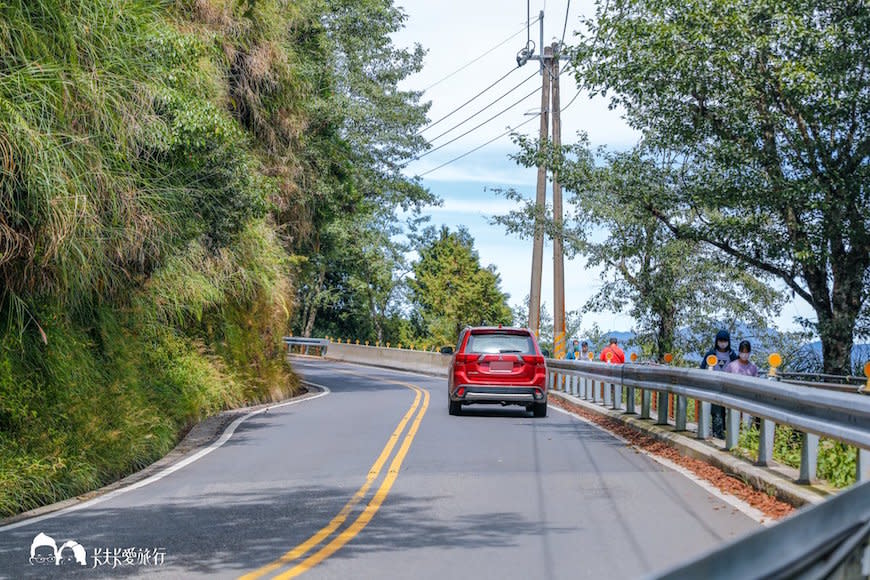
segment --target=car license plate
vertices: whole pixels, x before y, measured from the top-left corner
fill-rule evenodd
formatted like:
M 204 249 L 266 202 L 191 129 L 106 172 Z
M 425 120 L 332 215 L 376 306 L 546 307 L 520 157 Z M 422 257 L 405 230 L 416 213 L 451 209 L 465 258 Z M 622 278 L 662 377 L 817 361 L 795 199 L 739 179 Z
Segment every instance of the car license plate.
M 490 364 L 490 371 L 495 372 L 510 372 L 513 368 L 513 362 L 509 361 L 491 361 Z

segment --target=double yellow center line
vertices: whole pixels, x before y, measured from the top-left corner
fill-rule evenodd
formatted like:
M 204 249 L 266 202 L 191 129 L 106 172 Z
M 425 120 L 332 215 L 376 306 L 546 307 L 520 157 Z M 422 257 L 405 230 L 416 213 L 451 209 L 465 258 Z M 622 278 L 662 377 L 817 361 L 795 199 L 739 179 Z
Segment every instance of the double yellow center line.
M 275 580 L 293 578 L 305 572 L 331 556 L 357 535 L 371 520 L 386 498 L 396 479 L 402 464 L 415 437 L 429 404 L 429 392 L 409 383 L 380 379 L 385 382 L 403 386 L 415 392 L 415 397 L 411 406 L 399 422 L 380 454 L 371 467 L 363 484 L 330 522 L 306 540 L 267 565 L 242 576 L 240 580 L 252 580 L 260 578 L 299 559 L 328 538 L 345 523 L 354 507 L 365 498 L 369 490 L 378 478 L 407 424 L 414 418 L 397 452 L 390 463 L 387 474 L 372 498 L 363 510 L 351 524 L 318 550 L 286 571 L 275 576 Z

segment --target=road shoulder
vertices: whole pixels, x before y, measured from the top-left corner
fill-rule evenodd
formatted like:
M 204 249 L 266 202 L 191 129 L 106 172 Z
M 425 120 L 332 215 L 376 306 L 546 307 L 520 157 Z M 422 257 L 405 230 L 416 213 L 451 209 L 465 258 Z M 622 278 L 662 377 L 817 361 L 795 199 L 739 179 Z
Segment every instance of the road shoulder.
M 16 524 L 23 525 L 37 518 L 41 519 L 64 510 L 77 509 L 85 504 L 114 492 L 144 485 L 149 478 L 157 477 L 183 462 L 192 463 L 197 454 L 206 452 L 211 446 L 215 445 L 228 429 L 239 424 L 247 418 L 273 408 L 301 402 L 328 394 L 328 389 L 301 380 L 306 392 L 281 401 L 227 410 L 207 418 L 196 424 L 170 452 L 150 465 L 119 480 L 100 488 L 77 496 L 20 513 L 0 520 L 0 532 Z

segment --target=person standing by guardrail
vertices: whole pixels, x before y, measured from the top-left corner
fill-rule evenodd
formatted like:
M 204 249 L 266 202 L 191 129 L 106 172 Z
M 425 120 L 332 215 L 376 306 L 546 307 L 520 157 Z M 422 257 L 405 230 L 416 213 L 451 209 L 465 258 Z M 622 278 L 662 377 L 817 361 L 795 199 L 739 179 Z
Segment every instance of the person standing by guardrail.
M 713 369 L 714 371 L 723 371 L 728 364 L 738 359 L 738 356 L 731 347 L 730 333 L 725 329 L 720 329 L 717 333 L 713 348 L 708 351 L 702 359 L 700 369 L 708 369 L 707 356 L 716 355 L 717 361 Z M 725 435 L 725 407 L 715 404 L 711 406 L 711 412 L 712 432 L 713 436 L 722 439 Z
M 600 360 L 612 364 L 625 364 L 625 355 L 623 350 L 618 345 L 618 339 L 615 337 L 611 337 L 608 346 L 603 349 L 600 354 Z M 608 358 L 608 353 L 611 356 Z
M 572 342 L 572 348 L 567 352 L 566 356 L 566 360 L 580 360 L 580 347 L 579 340 L 575 338 Z
M 724 371 L 726 372 L 754 377 L 758 375 L 758 369 L 756 365 L 750 361 L 751 351 L 751 344 L 747 339 L 740 342 L 738 349 L 738 358 L 730 362 L 725 366 Z

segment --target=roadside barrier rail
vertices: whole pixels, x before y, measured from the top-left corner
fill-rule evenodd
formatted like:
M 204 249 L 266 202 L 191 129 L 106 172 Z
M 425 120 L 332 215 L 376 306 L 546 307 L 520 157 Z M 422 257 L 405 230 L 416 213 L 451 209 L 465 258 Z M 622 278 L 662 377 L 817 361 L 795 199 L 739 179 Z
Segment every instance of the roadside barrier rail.
M 295 348 L 297 353 L 305 354 L 312 354 L 312 349 L 320 356 L 325 356 L 328 347 L 329 341 L 325 339 L 297 337 L 283 337 L 283 342 L 288 346 L 288 352 L 294 352 Z
M 859 448 L 856 475 L 858 481 L 870 480 L 870 398 L 805 386 L 726 373 L 658 365 L 642 365 L 636 364 L 614 365 L 598 362 L 554 360 L 548 358 L 547 363 L 551 389 L 562 391 L 610 408 L 632 414 L 639 412 L 640 418 L 651 419 L 652 401 L 656 399 L 656 424 L 673 425 L 677 431 L 688 431 L 689 400 L 697 401 L 695 437 L 706 440 L 710 436 L 711 404 L 721 405 L 726 408 L 725 430 L 725 449 L 730 450 L 737 446 L 742 412 L 744 423 L 749 423 L 751 416 L 759 419 L 759 444 L 757 465 L 766 466 L 772 461 L 774 428 L 776 424 L 787 425 L 801 431 L 801 459 L 799 483 L 808 483 L 815 479 L 819 435 Z M 673 398 L 673 419 L 670 410 L 670 399 Z
M 870 482 L 864 482 L 844 491 L 820 504 L 800 511 L 771 527 L 762 529 L 703 555 L 699 558 L 654 576 L 660 580 L 756 578 L 866 578 L 870 573 L 870 548 Z

